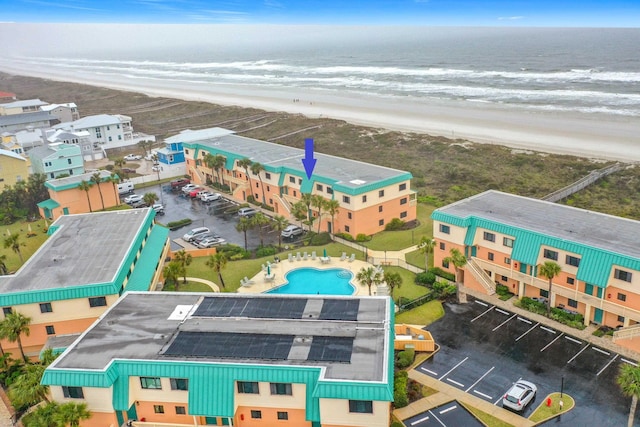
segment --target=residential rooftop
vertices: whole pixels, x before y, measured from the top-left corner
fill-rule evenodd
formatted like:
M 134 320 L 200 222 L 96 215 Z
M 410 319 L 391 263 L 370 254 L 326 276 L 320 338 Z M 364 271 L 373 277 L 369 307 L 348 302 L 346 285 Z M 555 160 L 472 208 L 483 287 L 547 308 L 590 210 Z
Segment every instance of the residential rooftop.
M 12 102 L 0 104 L 0 107 L 7 108 L 17 108 L 37 106 L 45 106 L 49 104 L 39 99 L 30 99 L 28 100 L 17 100 Z
M 69 176 L 62 178 L 47 180 L 44 185 L 48 188 L 59 190 L 67 189 L 76 187 L 83 181 L 90 182 L 92 177 L 95 172 L 89 172 L 82 174 Z M 111 176 L 111 172 L 107 170 L 98 170 L 98 172 L 102 181 Z
M 93 115 L 84 117 L 72 122 L 67 122 L 59 124 L 53 127 L 55 129 L 85 129 L 102 126 L 119 124 L 125 121 L 130 121 L 131 117 L 120 115 L 116 115 L 101 114 L 97 115 Z
M 32 112 L 15 114 L 0 116 L 0 126 L 4 126 L 24 124 L 39 122 L 44 121 L 50 121 L 54 118 L 46 111 L 35 111 L 37 112 Z
M 253 295 L 196 293 L 128 292 L 76 341 L 51 367 L 57 369 L 90 370 L 105 370 L 113 360 L 165 361 L 300 366 L 323 368 L 326 379 L 381 382 L 387 379 L 388 358 L 390 342 L 390 300 L 385 297 L 362 297 L 279 295 Z
M 24 157 L 9 150 L 1 149 L 0 150 L 0 155 L 1 155 L 13 158 L 17 160 L 25 161 L 28 160 Z
M 462 219 L 475 217 L 529 230 L 561 239 L 640 259 L 640 222 L 633 220 L 531 198 L 490 190 L 438 209 L 436 212 L 452 215 Z
M 61 216 L 50 226 L 56 230 L 14 275 L 0 276 L 0 294 L 67 288 L 92 284 L 110 283 L 114 281 L 122 262 L 133 243 L 132 237 L 138 233 L 150 212 L 149 208 Z

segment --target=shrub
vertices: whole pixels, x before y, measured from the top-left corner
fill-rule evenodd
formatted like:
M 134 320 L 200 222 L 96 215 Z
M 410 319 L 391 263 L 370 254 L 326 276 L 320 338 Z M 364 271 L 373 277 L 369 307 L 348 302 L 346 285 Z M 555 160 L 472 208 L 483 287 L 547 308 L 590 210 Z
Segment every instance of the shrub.
M 396 363 L 396 368 L 403 369 L 409 367 L 413 362 L 415 357 L 415 353 L 414 349 L 408 349 L 399 352 L 397 356 Z
M 424 286 L 430 287 L 436 280 L 436 276 L 434 273 L 430 272 L 421 272 L 423 273 L 418 273 L 415 278 L 415 283 L 419 285 Z
M 404 427 L 404 426 L 401 422 L 395 421 L 389 426 L 392 427 Z
M 353 242 L 354 240 L 354 239 L 351 235 L 347 233 L 342 232 L 340 233 L 339 233 L 334 234 L 338 237 L 345 239 L 345 240 Z
M 361 233 L 356 236 L 356 241 L 359 242 L 366 242 L 372 239 L 371 238 L 371 237 L 365 234 Z
M 442 282 L 435 282 L 432 286 L 432 291 L 434 295 L 434 298 L 445 300 L 451 296 L 456 295 L 457 291 L 457 287 L 448 283 Z
M 405 226 L 405 222 L 401 220 L 398 218 L 393 218 L 390 222 L 385 225 L 385 231 L 395 231 L 400 230 Z
M 192 223 L 192 219 L 186 218 L 184 219 L 170 222 L 165 225 L 171 230 L 175 230 L 190 224 Z
M 262 257 L 274 255 L 277 253 L 277 249 L 274 247 L 269 246 L 265 247 L 261 247 L 256 250 L 256 257 L 260 258 Z
M 395 373 L 394 386 L 394 408 L 400 408 L 404 407 L 408 405 L 407 389 L 408 373 L 405 371 L 399 371 Z
M 309 238 L 310 245 L 315 246 L 327 245 L 328 244 L 332 242 L 330 234 L 327 232 L 323 232 L 323 233 L 311 235 L 310 240 Z
M 251 258 L 251 254 L 249 251 L 245 251 L 242 247 L 235 245 L 231 244 L 227 244 L 218 248 L 217 251 L 219 253 L 225 253 L 227 259 L 232 260 L 248 259 Z
M 431 272 L 437 276 L 439 276 L 451 281 L 455 281 L 455 274 L 446 271 L 438 267 L 432 267 L 427 271 Z

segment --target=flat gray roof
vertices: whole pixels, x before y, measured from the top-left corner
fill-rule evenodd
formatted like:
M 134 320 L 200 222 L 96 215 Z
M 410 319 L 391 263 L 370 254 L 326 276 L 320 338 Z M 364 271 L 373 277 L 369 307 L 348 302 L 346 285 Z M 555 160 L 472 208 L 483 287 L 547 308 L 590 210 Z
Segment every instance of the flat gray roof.
M 50 121 L 55 119 L 55 117 L 52 117 L 48 112 L 44 111 L 36 111 L 38 112 L 33 112 L 16 114 L 3 116 L 0 116 L 0 125 L 6 126 L 10 125 L 25 124 L 38 122 L 45 121 Z
M 14 275 L 0 277 L 0 294 L 64 288 L 92 284 L 109 283 L 113 281 L 121 265 L 133 242 L 133 238 L 141 229 L 150 208 L 71 215 L 64 215 L 57 219 L 50 227 L 59 227 L 38 250 Z
M 628 219 L 545 201 L 501 192 L 490 190 L 438 209 L 438 211 L 462 218 L 473 216 L 536 232 L 565 240 L 584 244 L 593 247 L 640 259 L 640 221 Z
M 357 297 L 284 295 L 255 295 L 196 293 L 128 292 L 73 344 L 55 364 L 56 369 L 104 370 L 113 359 L 130 359 L 143 361 L 197 361 L 202 362 L 325 367 L 325 378 L 358 381 L 384 381 L 390 344 L 389 299 L 385 297 Z M 189 354 L 193 342 L 182 339 L 188 346 L 165 353 L 179 345 L 180 333 L 190 337 L 197 333 L 212 340 L 224 335 L 232 347 L 234 338 L 241 340 L 249 336 L 252 347 L 264 349 L 273 337 L 290 337 L 284 358 L 260 358 L 260 351 L 246 353 L 251 356 L 221 357 L 216 342 L 207 343 L 215 355 Z M 353 342 L 346 362 L 314 359 L 311 355 L 314 337 L 319 337 L 316 344 L 330 340 Z M 358 307 L 356 320 L 324 319 L 325 307 L 335 307 L 347 303 Z M 202 315 L 212 312 L 198 309 L 212 305 L 220 309 L 239 306 L 254 307 L 238 316 L 231 309 L 228 315 L 218 313 L 211 317 Z M 302 307 L 301 315 L 296 319 L 289 316 L 288 306 Z M 282 307 L 282 316 L 265 313 L 264 307 Z M 331 358 L 331 348 L 325 348 Z
M 46 181 L 45 185 L 49 186 L 55 189 L 60 188 L 68 187 L 78 185 L 83 181 L 91 182 L 90 181 L 92 177 L 95 172 L 89 172 L 82 174 L 78 175 L 74 175 L 62 178 L 54 179 Z M 100 178 L 103 180 L 111 176 L 111 172 L 107 170 L 99 170 L 97 171 L 100 175 Z
M 219 129 L 221 136 L 192 140 L 187 132 L 170 138 L 171 141 L 179 141 L 181 135 L 185 141 L 218 150 L 236 154 L 267 166 L 277 167 L 285 167 L 295 170 L 301 178 L 307 176 L 301 160 L 305 157 L 305 150 L 231 134 L 225 134 L 223 129 Z M 376 183 L 408 173 L 408 172 L 349 159 L 329 155 L 316 152 L 314 156 L 317 160 L 313 174 L 337 181 L 336 183 L 350 188 L 357 189 L 367 184 Z M 193 131 L 204 135 L 203 131 Z M 218 129 L 213 127 L 212 131 Z

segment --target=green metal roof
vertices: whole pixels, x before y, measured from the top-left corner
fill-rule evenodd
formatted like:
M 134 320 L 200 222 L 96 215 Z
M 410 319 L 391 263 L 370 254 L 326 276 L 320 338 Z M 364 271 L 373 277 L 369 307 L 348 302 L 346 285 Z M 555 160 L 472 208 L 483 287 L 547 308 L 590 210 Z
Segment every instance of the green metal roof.
M 135 268 L 128 281 L 125 291 L 148 291 L 150 287 L 152 279 L 158 266 L 158 263 L 162 261 L 160 257 L 168 239 L 169 229 L 158 225 L 154 225 L 148 238 L 136 263 Z
M 46 200 L 41 202 L 37 204 L 38 207 L 43 209 L 47 209 L 51 210 L 56 208 L 60 206 L 60 204 L 54 200 L 52 199 L 48 199 Z

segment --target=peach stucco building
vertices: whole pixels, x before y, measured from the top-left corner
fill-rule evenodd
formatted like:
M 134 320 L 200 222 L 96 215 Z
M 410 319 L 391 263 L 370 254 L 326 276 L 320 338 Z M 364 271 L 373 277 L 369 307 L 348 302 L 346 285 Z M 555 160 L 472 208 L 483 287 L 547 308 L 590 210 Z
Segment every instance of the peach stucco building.
M 26 355 L 36 358 L 49 339 L 83 332 L 117 300 L 123 292 L 130 290 L 147 291 L 161 273 L 162 262 L 169 251 L 168 229 L 154 224 L 155 211 L 146 208 L 132 210 L 75 215 L 63 215 L 49 226 L 50 237 L 38 250 L 15 274 L 0 276 L 0 305 L 3 311 L 3 317 L 12 312 L 18 312 L 31 318 L 28 336 L 23 334 L 21 338 Z M 21 357 L 17 344 L 3 339 L 0 343 L 5 352 L 10 352 L 15 359 Z
M 416 193 L 410 189 L 411 173 L 348 159 L 316 153 L 317 162 L 311 178 L 307 177 L 302 161 L 305 156 L 305 150 L 239 136 L 228 130 L 217 128 L 195 131 L 185 131 L 166 140 L 170 142 L 181 142 L 184 150 L 187 172 L 195 183 L 219 182 L 230 187 L 230 192 L 236 200 L 244 202 L 251 198 L 268 206 L 276 214 L 284 216 L 293 222 L 292 205 L 299 201 L 303 193 L 322 196 L 326 199 L 339 201 L 339 208 L 334 217 L 322 210 L 320 230 L 336 233 L 343 232 L 355 236 L 362 234 L 370 235 L 383 230 L 394 217 L 406 222 L 416 220 Z M 248 173 L 237 163 L 246 157 L 254 163 L 260 163 L 265 169 L 258 174 Z M 204 160 L 207 154 L 224 156 L 224 166 L 217 171 L 208 166 Z M 313 216 L 317 218 L 317 209 L 311 207 Z M 318 230 L 317 219 L 313 227 Z
M 232 425 L 238 427 L 284 426 L 299 427 L 387 427 L 390 419 L 390 403 L 393 399 L 393 304 L 389 297 L 359 297 L 283 295 L 260 295 L 135 292 L 126 294 L 52 364 L 46 370 L 42 383 L 49 385 L 53 399 L 60 403 L 70 401 L 87 404 L 94 416 L 81 424 L 85 427 L 107 427 L 132 421 L 133 426 L 155 426 Z

